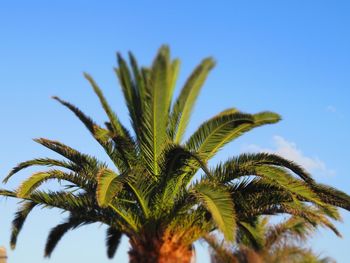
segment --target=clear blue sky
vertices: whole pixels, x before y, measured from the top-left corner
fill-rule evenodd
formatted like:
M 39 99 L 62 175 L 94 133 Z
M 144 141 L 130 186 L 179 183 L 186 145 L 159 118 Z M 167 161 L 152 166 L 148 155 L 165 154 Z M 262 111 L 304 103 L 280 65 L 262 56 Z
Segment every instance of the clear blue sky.
M 54 94 L 73 102 L 102 123 L 104 116 L 96 99 L 81 73 L 85 71 L 91 73 L 104 89 L 122 120 L 127 123 L 128 118 L 112 68 L 115 64 L 115 52 L 132 50 L 143 64 L 149 64 L 160 44 L 169 43 L 174 56 L 180 57 L 182 61 L 180 84 L 200 59 L 208 55 L 214 56 L 218 62 L 205 87 L 198 102 L 189 130 L 193 131 L 201 122 L 223 109 L 232 106 L 248 112 L 272 110 L 283 115 L 283 121 L 276 125 L 258 129 L 236 141 L 219 154 L 216 161 L 246 150 L 266 150 L 275 151 L 300 161 L 312 172 L 317 180 L 330 184 L 350 193 L 349 181 L 350 113 L 349 103 L 350 93 L 350 5 L 349 1 L 188 1 L 18 1 L 1 1 L 0 8 L 0 121 L 1 125 L 0 148 L 0 174 L 2 178 L 18 162 L 35 157 L 54 155 L 34 143 L 31 138 L 44 137 L 60 140 L 81 150 L 104 159 L 103 153 L 76 119 L 66 110 L 49 98 Z M 29 217 L 20 236 L 17 249 L 10 253 L 9 263 L 72 262 L 109 262 L 105 256 L 104 239 L 104 227 L 97 225 L 84 227 L 65 236 L 48 262 L 42 258 L 46 236 L 50 228 L 61 221 L 63 217 L 58 211 L 38 209 Z M 344 212 L 344 223 L 338 226 L 345 236 L 340 240 L 330 233 L 322 231 L 310 242 L 316 251 L 329 255 L 341 262 L 346 263 L 350 238 L 350 214 Z M 0 244 L 8 247 L 10 222 L 16 207 L 16 201 L 0 199 Z M 114 262 L 127 262 L 127 242 L 123 243 Z M 13 188 L 28 175 L 30 171 L 16 176 L 7 187 Z M 206 251 L 198 247 L 199 262 L 208 262 Z

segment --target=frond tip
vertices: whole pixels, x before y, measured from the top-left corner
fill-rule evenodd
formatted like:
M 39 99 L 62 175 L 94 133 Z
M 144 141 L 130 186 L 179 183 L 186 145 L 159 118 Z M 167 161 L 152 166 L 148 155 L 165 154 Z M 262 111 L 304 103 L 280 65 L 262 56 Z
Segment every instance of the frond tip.
M 117 250 L 121 240 L 122 236 L 122 232 L 112 227 L 109 227 L 107 230 L 106 237 L 107 255 L 109 259 L 112 259 L 114 256 Z

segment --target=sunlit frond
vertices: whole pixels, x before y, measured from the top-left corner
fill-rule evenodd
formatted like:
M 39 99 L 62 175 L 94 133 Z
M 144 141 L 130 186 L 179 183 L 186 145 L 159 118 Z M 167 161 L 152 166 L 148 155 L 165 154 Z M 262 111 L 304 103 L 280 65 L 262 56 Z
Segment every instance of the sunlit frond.
M 220 230 L 224 235 L 227 241 L 233 241 L 235 236 L 236 225 L 235 216 L 235 211 L 231 197 L 229 193 L 225 188 L 213 185 L 203 184 L 197 184 L 193 190 L 193 194 L 198 198 L 205 208 L 209 211 L 212 216 L 215 223 Z
M 182 138 L 190 118 L 190 116 L 197 98 L 202 87 L 210 71 L 214 66 L 214 62 L 212 58 L 207 58 L 202 61 L 196 68 L 190 76 L 182 89 L 179 96 L 174 104 L 170 118 L 170 123 L 169 134 L 175 143 L 181 143 Z

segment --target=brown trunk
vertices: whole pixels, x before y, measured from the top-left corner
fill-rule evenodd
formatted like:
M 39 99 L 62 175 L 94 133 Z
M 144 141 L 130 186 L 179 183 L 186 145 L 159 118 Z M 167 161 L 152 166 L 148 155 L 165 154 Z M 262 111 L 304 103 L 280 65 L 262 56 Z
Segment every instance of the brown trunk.
M 176 241 L 176 238 L 166 238 L 158 239 L 153 237 L 142 240 L 139 239 L 135 240 L 130 239 L 130 243 L 131 247 L 129 251 L 129 262 L 132 263 L 190 263 L 193 255 L 193 250 L 191 246 L 181 244 L 181 243 Z

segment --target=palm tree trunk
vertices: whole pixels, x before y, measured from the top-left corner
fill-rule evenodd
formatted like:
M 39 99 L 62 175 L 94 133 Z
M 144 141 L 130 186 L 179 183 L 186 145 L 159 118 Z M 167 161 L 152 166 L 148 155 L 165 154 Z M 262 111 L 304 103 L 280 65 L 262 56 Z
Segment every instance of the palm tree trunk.
M 6 263 L 7 261 L 7 257 L 6 248 L 2 246 L 1 248 L 0 246 L 0 263 Z
M 129 262 L 132 263 L 190 263 L 194 253 L 192 246 L 184 245 L 179 242 L 174 242 L 174 240 L 170 238 L 164 239 L 158 239 L 153 237 L 153 239 L 138 240 L 134 240 L 130 239 L 130 243 L 131 247 L 129 251 Z

